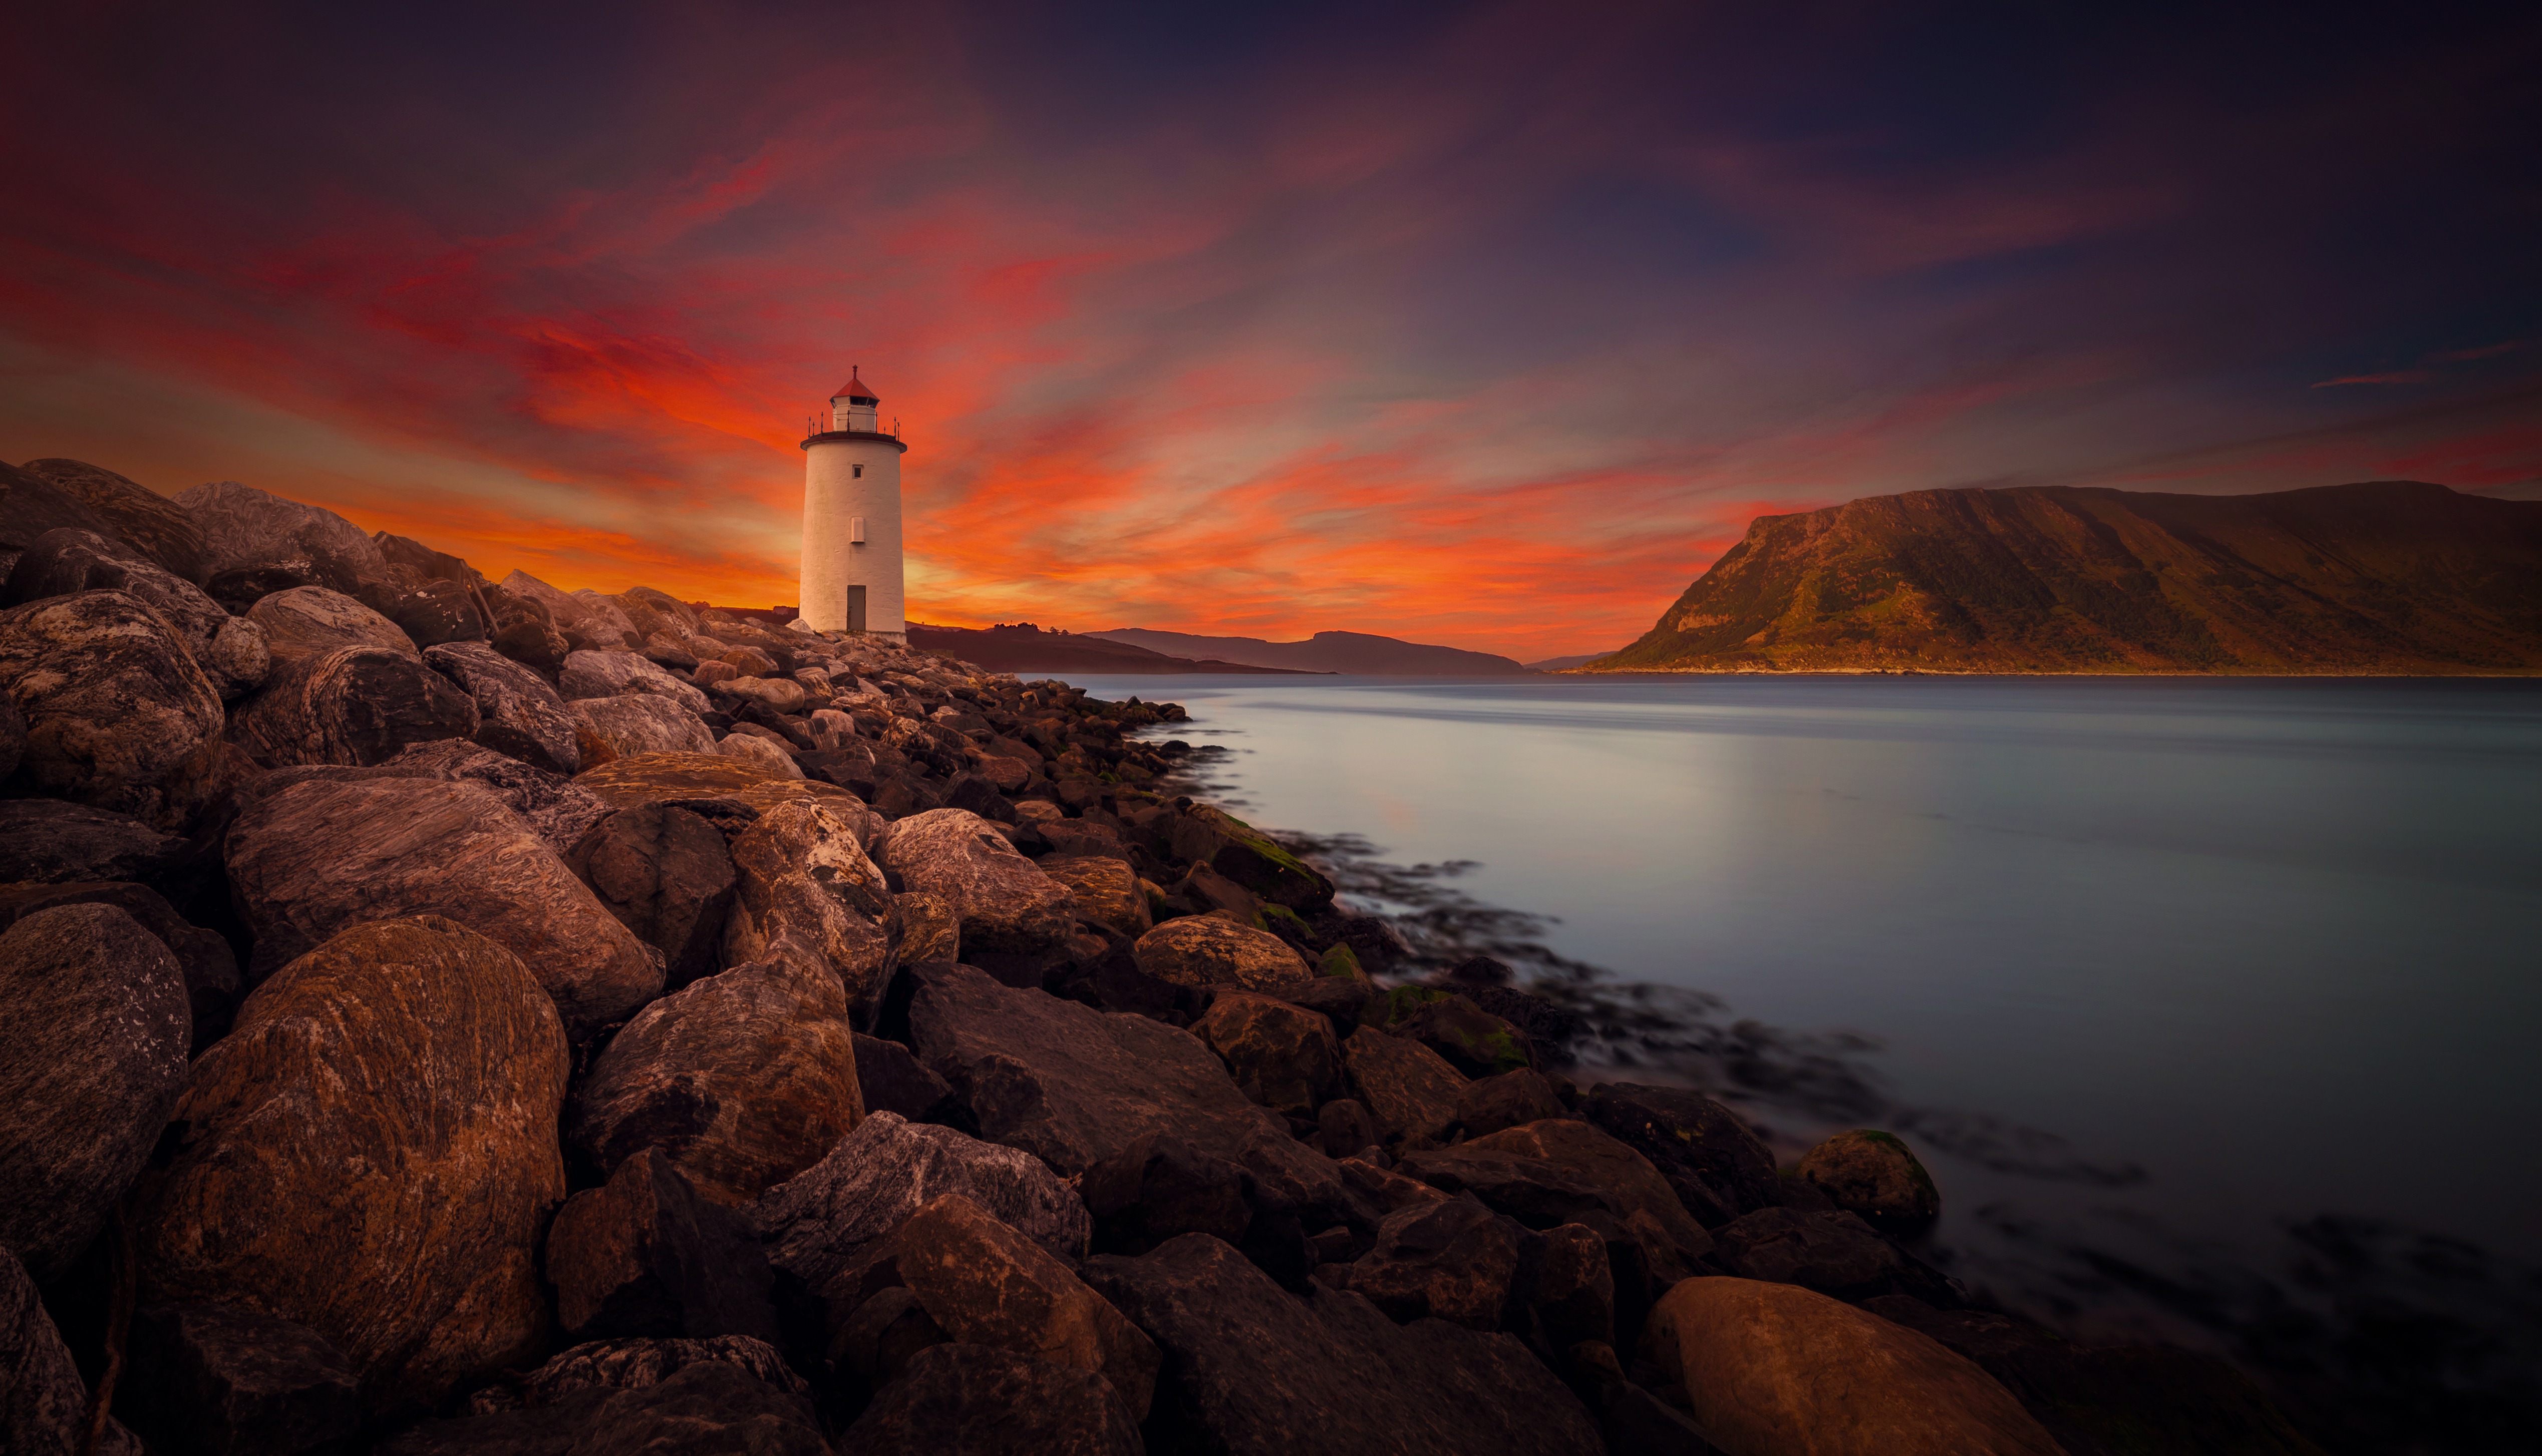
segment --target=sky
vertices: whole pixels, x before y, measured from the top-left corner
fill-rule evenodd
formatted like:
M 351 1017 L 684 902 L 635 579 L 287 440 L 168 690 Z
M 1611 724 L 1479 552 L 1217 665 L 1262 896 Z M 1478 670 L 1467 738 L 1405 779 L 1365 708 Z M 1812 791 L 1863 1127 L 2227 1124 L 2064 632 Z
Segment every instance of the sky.
M 0 456 L 83 458 L 165 492 L 234 478 L 566 588 L 649 586 L 735 606 L 793 602 L 805 420 L 857 365 L 902 427 L 912 619 L 1295 637 L 1343 628 L 1536 658 L 1628 642 L 1757 517 L 1910 489 L 2039 483 L 2233 493 L 2403 476 L 2517 496 L 2542 494 L 2542 20 L 2534 6 L 1929 4 L 1035 5 L 177 6 L 102 0 L 13 22 L 0 84 Z

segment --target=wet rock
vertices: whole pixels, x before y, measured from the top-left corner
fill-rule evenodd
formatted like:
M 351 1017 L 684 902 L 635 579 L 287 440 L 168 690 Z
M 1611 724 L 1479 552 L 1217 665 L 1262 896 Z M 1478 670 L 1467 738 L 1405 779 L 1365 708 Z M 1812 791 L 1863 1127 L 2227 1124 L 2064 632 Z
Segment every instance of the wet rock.
M 568 1342 L 631 1337 L 710 1339 L 721 1335 L 744 1335 L 774 1343 L 779 1339 L 771 1268 L 746 1215 L 700 1198 L 691 1183 L 659 1148 L 644 1148 L 620 1165 L 603 1188 L 576 1194 L 559 1212 L 546 1241 L 545 1275 L 557 1289 L 559 1322 Z
M 561 774 L 554 773 L 466 740 L 449 739 L 410 746 L 381 766 L 390 769 L 412 768 L 437 777 L 478 784 L 494 794 L 559 855 L 569 853 L 590 831 L 614 812 L 607 803 Z
M 383 576 L 387 562 L 370 537 L 335 512 L 285 499 L 232 480 L 194 486 L 174 497 L 199 530 L 203 540 L 205 582 L 214 597 L 227 601 L 220 578 L 231 578 L 233 594 L 242 595 L 261 579 L 293 579 L 350 594 L 366 579 Z
M 1839 1209 L 1858 1215 L 1875 1228 L 1906 1234 L 1929 1227 L 1938 1216 L 1941 1200 L 1932 1179 L 1907 1145 L 1894 1134 L 1873 1129 L 1854 1129 L 1827 1138 L 1802 1158 L 1797 1169 L 1800 1178 L 1820 1188 Z
M 1371 1112 L 1388 1143 L 1399 1139 L 1426 1146 L 1444 1139 L 1454 1123 L 1466 1079 L 1435 1053 L 1418 1043 L 1385 1035 L 1365 1025 L 1352 1032 L 1341 1044 L 1344 1074 L 1355 1099 Z
M 1081 856 L 1053 853 L 1034 862 L 1041 872 L 1066 888 L 1073 898 L 1079 918 L 1096 922 L 1135 939 L 1147 933 L 1154 925 L 1145 895 L 1138 889 L 1138 876 L 1126 861 L 1112 857 Z
M 89 1393 L 70 1352 L 41 1302 L 36 1284 L 6 1244 L 0 1244 L 0 1448 L 18 1456 L 75 1456 L 83 1450 Z M 110 1420 L 95 1450 L 103 1456 L 139 1456 L 141 1445 L 119 1422 Z
M 51 799 L 0 799 L 0 883 L 31 882 L 50 884 L 155 880 L 177 868 L 186 855 L 185 841 L 160 833 L 130 816 Z
M 1406 1155 L 1404 1173 L 1450 1191 L 1473 1191 L 1486 1203 L 1535 1228 L 1548 1228 L 1598 1208 L 1613 1215 L 1643 1248 L 1653 1274 L 1662 1286 L 1694 1274 L 1713 1247 L 1712 1239 L 1683 1209 L 1663 1178 L 1644 1158 L 1588 1123 L 1566 1119 L 1540 1121 L 1469 1140 L 1454 1148 Z M 1595 1205 L 1575 1201 L 1581 1186 L 1595 1191 Z
M 984 1345 L 1096 1374 L 1109 1384 L 1134 1421 L 1147 1418 L 1159 1363 L 1158 1350 L 1148 1338 L 1074 1274 L 1069 1266 L 956 1192 L 933 1198 L 908 1218 L 894 1238 L 898 1276 L 940 1328 L 956 1343 Z
M 231 716 L 228 737 L 257 761 L 270 766 L 324 764 L 369 765 L 386 762 L 413 744 L 474 737 L 482 722 L 475 702 L 411 652 L 361 646 L 306 656 L 276 671 L 263 689 Z
M 1901 1267 L 1897 1250 L 1857 1216 L 1843 1211 L 1808 1211 L 1778 1206 L 1745 1215 L 1719 1229 L 1715 1236 L 1722 1265 L 1744 1278 L 1796 1285 L 1832 1294 L 1856 1297 L 1884 1290 Z
M 235 697 L 261 684 L 270 663 L 261 627 L 232 616 L 190 582 L 151 561 L 125 545 L 91 532 L 58 529 L 39 538 L 7 574 L 0 605 L 12 606 L 90 591 L 120 591 L 146 604 L 166 621 L 224 698 Z
M 1770 1152 L 1738 1116 L 1716 1101 L 1690 1089 L 1654 1087 L 1627 1083 L 1601 1083 L 1581 1102 L 1578 1112 L 1654 1163 L 1677 1193 L 1684 1208 L 1710 1229 L 1743 1214 L 1782 1203 L 1780 1182 Z
M 1499 1329 L 1519 1266 L 1523 1230 L 1512 1220 L 1494 1213 L 1468 1195 L 1421 1204 L 1389 1214 L 1378 1227 L 1375 1247 L 1350 1267 L 1348 1289 L 1366 1297 L 1398 1324 L 1433 1317 L 1482 1332 Z
M 917 1351 L 898 1380 L 888 1386 L 841 1439 L 842 1448 L 865 1456 L 1003 1456 L 1011 1452 L 1045 1453 L 1049 1456 L 1138 1456 L 1145 1450 L 1138 1429 L 1107 1380 L 1080 1369 L 982 1345 L 942 1344 Z
M 1329 903 L 1334 891 L 1329 881 L 1267 836 L 1232 816 L 1206 805 L 1195 805 L 1176 816 L 1165 833 L 1173 857 L 1189 863 L 1205 864 L 1264 900 L 1303 911 Z
M 289 964 L 248 999 L 232 1034 L 196 1059 L 177 1112 L 165 1168 L 144 1181 L 133 1222 L 142 1295 L 151 1302 L 235 1304 L 298 1322 L 336 1346 L 361 1374 L 364 1413 L 374 1418 L 433 1403 L 466 1380 L 531 1354 L 546 1323 L 535 1264 L 537 1234 L 565 1188 L 555 1128 L 566 1079 L 566 1042 L 552 1001 L 517 956 L 438 914 L 358 924 Z
M 476 784 L 427 778 L 386 777 L 360 780 L 302 782 L 242 809 L 227 836 L 227 860 L 234 897 L 257 938 L 248 976 L 254 983 L 346 927 L 366 920 L 422 913 L 444 915 L 501 945 L 531 967 L 569 1030 L 580 1036 L 628 1015 L 660 992 L 662 970 L 655 956 L 608 912 L 547 844 L 493 793 Z
M 634 652 L 580 650 L 569 654 L 560 675 L 559 690 L 568 699 L 602 698 L 628 694 L 648 694 L 668 698 L 694 714 L 707 711 L 710 705 L 707 695 Z
M 160 1305 L 139 1310 L 131 1329 L 126 1372 L 117 1387 L 117 1413 L 158 1452 L 228 1456 L 259 1452 L 284 1456 L 343 1449 L 358 1432 L 358 1374 L 337 1348 L 304 1326 L 246 1308 L 220 1305 Z
M 1241 1242 L 1253 1217 L 1244 1171 L 1230 1161 L 1204 1153 L 1179 1137 L 1164 1133 L 1149 1133 L 1084 1172 L 1081 1184 L 1084 1206 L 1094 1221 L 1096 1247 L 1107 1253 L 1139 1255 L 1187 1232 L 1207 1234 L 1234 1245 Z
M 494 647 L 480 640 L 438 643 L 423 650 L 425 662 L 476 702 L 480 719 L 474 742 L 538 767 L 570 776 L 581 769 L 576 721 L 562 698 L 539 674 L 501 655 Z
M 609 911 L 640 939 L 661 952 L 666 964 L 665 989 L 676 989 L 716 971 L 725 918 L 734 900 L 737 877 L 724 836 L 700 815 L 655 802 L 618 811 L 589 831 L 567 855 L 567 862 Z
M 1572 1394 L 1515 1339 L 1429 1319 L 1398 1327 L 1359 1295 L 1313 1286 L 1304 1298 L 1288 1293 L 1223 1242 L 1190 1234 L 1138 1259 L 1099 1255 L 1084 1266 L 1087 1282 L 1157 1342 L 1167 1368 L 1147 1432 L 1159 1450 L 1208 1449 L 1235 1456 L 1284 1456 L 1302 1450 L 1509 1453 L 1513 1456 L 1586 1455 L 1603 1451 L 1596 1424 Z
M 18 774 L 38 793 L 95 807 L 146 816 L 160 806 L 159 785 L 178 763 L 220 732 L 224 718 L 219 694 L 165 619 L 135 596 L 103 590 L 41 601 L 0 612 L 0 689 L 14 698 L 26 725 Z
M 981 1141 L 946 1128 L 912 1123 L 890 1112 L 873 1112 L 812 1167 L 763 1194 L 748 1210 L 774 1264 L 816 1292 L 828 1287 L 873 1247 L 901 1227 L 921 1206 L 942 1196 L 957 1195 L 1055 1255 L 1072 1261 L 1083 1256 L 1089 1238 L 1089 1215 L 1073 1189 L 1031 1154 Z
M 1655 1307 L 1643 1337 L 1642 1355 L 1673 1378 L 1694 1419 L 1715 1443 L 1735 1452 L 1827 1452 L 1836 1456 L 2063 1456 L 2056 1442 L 2002 1386 L 1977 1366 L 1922 1336 L 1800 1287 L 1735 1278 L 1697 1277 L 1678 1284 Z
M 1294 1140 L 1284 1120 L 1243 1099 L 1214 1055 L 1189 1034 L 1135 1015 L 1107 1015 L 1036 990 L 1009 988 L 972 967 L 906 967 L 915 991 L 909 1011 L 913 1051 L 955 1089 L 985 1138 L 1031 1152 L 1064 1176 L 1076 1176 L 1152 1132 L 1171 1133 L 1253 1174 L 1264 1198 L 1291 1208 L 1338 1206 L 1343 1198 L 1333 1165 Z
M 858 1023 L 870 1022 L 892 961 L 889 930 L 895 906 L 885 878 L 860 846 L 859 826 L 826 806 L 805 800 L 775 804 L 730 844 L 737 877 L 735 905 L 727 917 L 723 953 L 727 963 L 782 954 L 788 942 L 834 978 L 843 992 L 847 1014 Z
M 349 595 L 312 585 L 272 593 L 258 600 L 246 616 L 262 630 L 273 667 L 281 670 L 309 658 L 347 648 L 370 647 L 417 658 L 419 650 L 406 632 L 394 622 Z
M 577 754 L 585 771 L 634 756 L 663 753 L 715 755 L 715 740 L 698 716 L 670 698 L 650 694 L 568 699 L 563 706 L 574 723 Z
M 476 589 L 465 581 L 430 579 L 397 587 L 386 594 L 382 611 L 413 643 L 426 648 L 439 644 L 485 641 L 492 630 Z
M 780 776 L 802 777 L 802 771 L 785 750 L 766 738 L 737 730 L 718 742 L 717 751 L 723 755 L 755 764 Z
M 70 905 L 36 911 L 0 932 L 0 981 L 11 1012 L 0 1020 L 0 1244 L 16 1252 L 38 1280 L 56 1274 L 94 1238 L 160 1135 L 186 1077 L 189 1031 L 185 987 L 179 964 L 162 943 L 122 910 L 104 905 Z
M 913 1054 L 902 1044 L 860 1034 L 855 1039 L 860 1083 L 869 1114 L 888 1112 L 914 1124 L 941 1122 L 949 1111 L 952 1095 L 950 1085 L 918 1062 Z
M 1222 991 L 1191 1032 L 1218 1055 L 1238 1085 L 1258 1085 L 1264 1106 L 1292 1117 L 1310 1118 L 1340 1084 L 1340 1050 L 1329 1020 L 1321 1015 L 1269 997 Z
M 1514 1025 L 1483 1011 L 1463 995 L 1446 995 L 1420 1006 L 1406 1021 L 1387 1029 L 1428 1047 L 1468 1077 L 1490 1077 L 1534 1066 L 1537 1056 L 1525 1033 Z
M 1459 1092 L 1456 1117 L 1469 1137 L 1479 1137 L 1531 1123 L 1569 1115 L 1548 1079 L 1532 1069 L 1519 1069 L 1471 1082 Z
M 564 1351 L 524 1375 L 510 1376 L 470 1396 L 464 1413 L 474 1417 L 561 1406 L 591 1394 L 648 1390 L 697 1365 L 729 1365 L 782 1392 L 800 1397 L 810 1392 L 775 1347 L 754 1337 L 731 1335 L 703 1339 L 665 1338 L 623 1338 L 582 1344 Z
M 174 501 L 112 472 L 74 460 L 56 458 L 28 461 L 23 468 L 27 473 L 38 476 L 100 517 L 116 539 L 180 579 L 197 584 L 207 576 L 204 536 L 188 512 Z
M 820 966 L 773 957 L 706 977 L 644 1008 L 611 1040 L 573 1099 L 564 1128 L 570 1145 L 606 1174 L 647 1147 L 659 1147 L 706 1198 L 726 1205 L 740 1205 L 818 1162 L 863 1117 L 846 1002 L 836 977 Z
M 899 956 L 904 964 L 956 962 L 960 960 L 960 916 L 941 896 L 905 892 L 895 897 L 904 932 Z
M 1302 980 L 1311 975 L 1303 958 L 1284 941 L 1270 933 L 1208 915 L 1171 918 L 1139 936 L 1134 952 L 1141 972 L 1158 979 L 1185 986 L 1222 985 L 1255 989 Z
M 962 945 L 969 950 L 1028 954 L 1044 951 L 1065 939 L 1075 919 L 1075 900 L 1068 889 L 1041 872 L 987 822 L 964 810 L 939 808 L 898 821 L 878 854 L 884 867 L 898 875 L 908 890 L 940 897 L 960 918 Z
M 65 905 L 84 904 L 110 906 L 121 910 L 166 946 L 178 962 L 186 991 L 191 1035 L 188 1046 L 196 1053 L 225 1033 L 244 984 L 229 944 L 219 933 L 187 923 L 160 894 L 142 885 L 126 883 L 13 884 L 0 879 L 0 929 L 38 911 Z

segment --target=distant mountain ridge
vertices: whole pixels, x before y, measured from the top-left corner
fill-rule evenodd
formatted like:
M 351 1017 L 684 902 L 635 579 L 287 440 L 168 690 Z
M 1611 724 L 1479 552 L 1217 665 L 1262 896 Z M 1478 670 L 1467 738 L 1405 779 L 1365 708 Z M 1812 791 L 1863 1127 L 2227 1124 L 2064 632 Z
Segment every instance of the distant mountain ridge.
M 1162 653 L 1200 656 L 1260 667 L 1310 672 L 1439 676 L 1523 674 L 1529 670 L 1512 659 L 1492 654 L 1409 642 L 1380 635 L 1343 631 L 1319 631 L 1306 641 L 1278 642 L 1239 636 L 1212 636 L 1129 627 L 1079 634 L 1109 639 Z
M 1804 514 L 1762 517 L 1635 642 L 1583 671 L 1866 671 L 2337 674 L 2542 673 L 2542 502 L 2502 500 L 2416 481 L 2377 481 L 2243 496 L 2166 494 L 2092 487 L 1965 488 L 1870 497 Z
M 911 622 L 907 626 L 910 645 L 950 654 L 995 672 L 1037 673 L 1187 674 L 1193 673 L 1275 674 L 1293 671 L 1225 660 L 1194 659 L 1163 654 L 1135 645 L 1085 634 L 1044 630 L 1031 623 L 1002 624 L 980 629 L 946 627 Z

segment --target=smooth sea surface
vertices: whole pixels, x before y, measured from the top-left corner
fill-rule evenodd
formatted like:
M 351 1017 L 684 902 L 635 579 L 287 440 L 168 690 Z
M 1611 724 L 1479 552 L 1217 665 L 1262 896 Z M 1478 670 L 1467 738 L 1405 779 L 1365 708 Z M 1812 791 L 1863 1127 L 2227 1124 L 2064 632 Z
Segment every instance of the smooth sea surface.
M 1621 678 L 1106 677 L 1070 677 L 1100 697 L 1180 701 L 1195 720 L 1159 734 L 1234 751 L 1219 772 L 1248 820 L 1268 828 L 1365 835 L 1392 861 L 1480 860 L 1458 884 L 1481 901 L 1556 917 L 1546 942 L 1622 978 L 1702 989 L 1742 1016 L 1800 1032 L 1852 1031 L 1879 1043 L 1861 1058 L 1899 1107 L 1976 1114 L 2061 1137 L 2075 1159 L 2143 1170 L 2124 1187 L 2001 1173 L 1924 1146 L 1948 1204 L 1939 1244 L 1983 1253 L 1990 1227 L 2027 1217 L 2209 1254 L 2264 1250 L 2281 1220 L 2328 1213 L 2393 1220 L 2532 1260 L 2542 1237 L 2542 683 L 2485 681 L 1885 678 Z

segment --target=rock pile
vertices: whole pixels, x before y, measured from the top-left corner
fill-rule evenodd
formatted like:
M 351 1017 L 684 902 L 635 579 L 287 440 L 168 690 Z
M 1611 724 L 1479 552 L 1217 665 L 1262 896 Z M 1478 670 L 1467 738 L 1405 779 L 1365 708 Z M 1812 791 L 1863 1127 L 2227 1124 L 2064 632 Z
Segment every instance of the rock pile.
M 1518 990 L 1386 983 L 1390 942 L 1272 836 L 1174 791 L 1176 706 L 1099 700 L 860 635 L 820 633 L 649 591 L 564 593 L 228 481 L 165 500 L 93 466 L 49 460 L 0 473 L 0 970 L 13 1009 L 0 1038 L 0 1449 L 221 1451 L 1348 1452 L 2083 1452 L 2140 1413 L 2079 1420 L 2095 1352 L 2006 1336 L 1901 1243 L 1933 1216 L 1933 1183 L 1895 1137 L 1847 1133 L 1786 1177 L 1732 1112 L 1687 1090 L 1572 1081 L 1555 1013 Z M 2258 1395 L 2214 1379 L 2201 1416 L 2263 1420 Z

